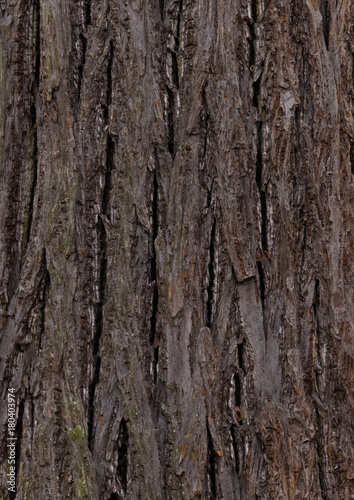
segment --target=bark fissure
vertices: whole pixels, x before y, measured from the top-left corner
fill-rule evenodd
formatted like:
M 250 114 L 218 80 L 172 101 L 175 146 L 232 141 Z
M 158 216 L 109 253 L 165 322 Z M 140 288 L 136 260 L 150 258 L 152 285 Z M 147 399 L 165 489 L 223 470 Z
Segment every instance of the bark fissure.
M 329 50 L 329 45 L 330 25 L 331 20 L 330 17 L 330 9 L 329 5 L 328 0 L 321 0 L 320 9 L 322 17 L 322 26 L 325 43 L 327 50 Z
M 87 44 L 85 35 L 81 33 L 79 37 L 80 44 L 81 48 L 80 52 L 81 52 L 81 58 L 78 68 L 78 101 L 80 101 L 81 97 L 81 91 L 83 76 L 83 72 L 85 64 L 86 56 L 86 51 L 87 47 L 86 46 Z
M 212 329 L 213 319 L 213 306 L 215 302 L 215 262 L 216 240 L 216 218 L 214 218 L 210 234 L 209 251 L 208 274 L 207 298 L 206 309 L 206 323 L 209 328 Z
M 127 426 L 127 421 L 123 418 L 122 418 L 119 429 L 118 444 L 118 456 L 117 475 L 124 492 L 125 494 L 127 490 L 128 474 L 128 454 L 129 438 L 129 434 Z
M 168 144 L 168 151 L 174 159 L 175 153 L 175 149 L 174 126 L 174 119 L 175 99 L 174 94 L 172 90 L 166 85 L 167 99 L 167 124 L 168 128 L 167 132 Z
M 268 251 L 267 230 L 267 212 L 266 195 L 263 184 L 263 121 L 264 120 L 260 119 L 257 126 L 257 138 L 256 161 L 256 181 L 259 193 L 261 214 L 261 240 L 263 252 Z M 254 98 L 258 105 L 259 93 Z
M 208 474 L 210 491 L 213 500 L 217 499 L 217 485 L 216 481 L 217 471 L 216 452 L 215 452 L 212 438 L 208 423 L 207 428 L 208 450 Z
M 234 376 L 235 392 L 235 404 L 237 407 L 241 407 L 241 394 L 242 390 L 241 385 L 241 381 L 240 377 L 238 373 L 237 372 Z
M 151 231 L 152 235 L 151 250 L 152 254 L 150 266 L 151 266 L 150 275 L 151 283 L 153 287 L 152 298 L 152 306 L 150 322 L 150 343 L 154 349 L 153 370 L 154 381 L 156 382 L 158 370 L 159 352 L 158 340 L 156 336 L 157 314 L 158 311 L 159 295 L 157 279 L 157 263 L 155 241 L 158 234 L 158 185 L 157 174 L 158 162 L 156 159 L 153 179 L 152 200 L 152 218 Z
M 235 468 L 237 474 L 239 474 L 240 470 L 240 464 L 238 448 L 237 443 L 236 434 L 234 426 L 231 426 L 230 431 L 232 439 L 232 444 L 234 456 Z
M 257 262 L 257 266 L 259 278 L 259 285 L 261 304 L 263 313 L 263 317 L 264 319 L 265 303 L 265 290 L 266 292 L 265 281 L 264 270 L 262 265 L 261 262 Z M 267 333 L 266 328 L 264 323 L 264 331 L 266 337 Z
M 41 351 L 42 349 L 42 339 L 45 334 L 45 318 L 46 312 L 47 298 L 49 293 L 50 283 L 50 275 L 47 269 L 46 269 L 45 273 L 43 290 L 42 293 L 41 316 L 41 322 L 39 335 L 38 346 L 38 350 Z M 46 265 L 46 258 L 45 260 L 45 267 Z
M 178 67 L 177 54 L 175 51 L 171 51 L 172 65 L 172 81 L 176 88 L 178 89 L 179 87 L 179 74 Z
M 81 92 L 84 68 L 86 60 L 87 44 L 87 29 L 91 22 L 91 0 L 85 0 L 83 7 L 83 22 L 84 26 L 83 27 L 84 33 L 80 33 L 79 37 L 80 51 L 80 59 L 78 67 L 78 102 L 80 102 L 81 96 Z
M 159 0 L 159 4 L 160 12 L 161 20 L 165 19 L 164 18 L 164 7 L 165 3 L 164 0 Z
M 40 75 L 40 55 L 41 51 L 40 38 L 41 25 L 40 8 L 40 2 L 39 0 L 34 3 L 33 11 L 34 41 L 34 70 L 33 74 L 34 78 L 34 82 L 32 86 L 32 101 L 30 109 L 30 127 L 33 132 L 32 141 L 32 150 L 31 154 L 32 160 L 32 175 L 29 198 L 28 213 L 28 219 L 26 231 L 26 245 L 28 245 L 30 238 L 32 223 L 34 206 L 34 202 L 38 173 L 38 132 L 37 109 L 37 98 L 39 89 Z
M 242 341 L 242 342 L 238 344 L 238 364 L 240 370 L 245 371 L 244 368 L 244 341 Z
M 351 143 L 350 152 L 350 158 L 351 172 L 354 176 L 354 142 Z
M 204 162 L 206 157 L 209 127 L 209 115 L 207 102 L 206 97 L 206 90 L 204 85 L 202 92 L 201 104 L 202 110 L 202 121 L 204 132 L 203 150 L 202 155 L 202 161 Z M 210 194 L 211 196 L 211 192 L 210 190 Z
M 85 16 L 86 26 L 92 25 L 91 24 L 91 0 L 85 0 Z
M 101 215 L 98 219 L 97 223 L 98 259 L 98 270 L 99 280 L 98 301 L 94 309 L 94 332 L 92 346 L 92 379 L 89 388 L 88 417 L 88 444 L 91 451 L 93 446 L 93 437 L 95 402 L 95 394 L 100 375 L 101 359 L 99 352 L 100 342 L 103 329 L 103 308 L 105 301 L 105 295 L 107 280 L 107 240 L 106 225 L 109 224 L 109 209 L 112 171 L 114 158 L 114 141 L 108 132 L 106 147 L 106 159 L 104 183 L 102 192 L 101 209 Z M 112 101 L 112 69 L 114 54 L 113 42 L 110 42 L 109 49 L 107 67 L 107 83 L 106 102 L 103 111 L 104 122 L 108 127 L 109 123 L 109 108 Z

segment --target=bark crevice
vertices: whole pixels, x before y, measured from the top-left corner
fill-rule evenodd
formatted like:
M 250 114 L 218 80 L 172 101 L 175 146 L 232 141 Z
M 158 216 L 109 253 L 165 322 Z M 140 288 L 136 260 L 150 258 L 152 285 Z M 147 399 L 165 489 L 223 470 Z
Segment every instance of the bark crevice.
M 231 426 L 230 430 L 232 441 L 232 446 L 234 457 L 235 469 L 237 474 L 239 474 L 240 470 L 240 461 L 238 447 L 237 443 L 236 434 L 234 426 Z
M 31 153 L 32 163 L 32 171 L 29 197 L 27 226 L 25 230 L 26 238 L 26 246 L 28 245 L 30 238 L 33 216 L 35 192 L 36 191 L 38 172 L 38 157 L 39 153 L 38 148 L 38 131 L 37 108 L 37 98 L 39 90 L 40 76 L 40 59 L 41 51 L 40 36 L 41 26 L 40 1 L 38 0 L 33 5 L 33 20 L 34 42 L 34 69 L 33 74 L 34 82 L 32 86 L 32 102 L 30 108 L 30 130 L 32 130 L 32 149 Z
M 127 490 L 128 476 L 128 454 L 129 438 L 129 434 L 126 419 L 122 418 L 119 429 L 118 444 L 118 454 L 117 475 L 120 483 L 125 494 Z
M 41 351 L 43 346 L 42 345 L 42 341 L 43 337 L 45 334 L 45 328 L 47 299 L 48 297 L 50 285 L 50 276 L 49 272 L 46 267 L 46 269 L 44 279 L 44 283 L 42 293 L 41 316 L 41 321 L 39 334 L 38 345 L 38 350 Z M 45 259 L 45 268 L 46 266 L 46 257 Z
M 216 460 L 217 454 L 215 451 L 213 442 L 211 434 L 208 423 L 207 424 L 207 429 L 208 451 L 208 469 L 207 473 L 208 473 L 209 484 L 211 496 L 211 500 L 216 500 L 217 496 L 217 484 L 216 480 L 217 474 L 217 462 Z
M 327 50 L 329 50 L 330 25 L 331 22 L 330 9 L 328 0 L 321 0 L 320 9 L 320 10 L 322 17 L 322 26 L 324 39 Z
M 151 226 L 151 250 L 150 273 L 150 278 L 153 289 L 152 294 L 152 302 L 150 322 L 150 343 L 154 350 L 153 355 L 153 373 L 154 381 L 157 381 L 159 354 L 158 338 L 156 334 L 157 316 L 159 300 L 159 295 L 157 279 L 157 262 L 155 242 L 158 234 L 158 183 L 157 176 L 158 162 L 156 157 L 155 168 L 153 177 L 152 196 L 151 211 L 152 215 Z
M 98 299 L 94 309 L 94 332 L 92 346 L 92 378 L 89 387 L 88 416 L 88 444 L 91 451 L 93 446 L 95 398 L 96 387 L 99 381 L 101 362 L 99 351 L 101 337 L 103 330 L 103 308 L 105 301 L 105 293 L 107 281 L 107 236 L 106 229 L 110 222 L 109 217 L 111 181 L 114 157 L 114 141 L 108 132 L 106 147 L 106 159 L 104 181 L 101 204 L 101 215 L 98 219 L 97 224 L 98 260 Z M 114 49 L 112 40 L 109 45 L 107 68 L 107 81 L 106 102 L 103 111 L 104 122 L 108 127 L 109 123 L 109 108 L 112 101 L 112 68 L 114 56 Z
M 174 121 L 175 99 L 174 94 L 172 90 L 166 85 L 167 99 L 167 128 L 168 126 L 167 134 L 168 150 L 173 159 L 175 156 L 175 148 L 174 125 Z
M 210 234 L 209 251 L 208 274 L 207 298 L 206 307 L 206 324 L 211 330 L 213 325 L 214 308 L 215 300 L 215 282 L 216 278 L 215 273 L 215 264 L 216 242 L 216 220 L 215 216 L 212 225 Z

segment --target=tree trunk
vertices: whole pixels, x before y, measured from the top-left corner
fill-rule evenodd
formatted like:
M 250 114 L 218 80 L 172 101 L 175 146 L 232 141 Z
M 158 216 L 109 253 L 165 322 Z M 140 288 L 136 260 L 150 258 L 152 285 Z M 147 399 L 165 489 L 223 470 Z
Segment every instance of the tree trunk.
M 351 0 L 165 0 L 60 0 L 4 0 L 0 2 L 0 133 L 1 203 L 0 220 L 2 333 L 0 345 L 1 409 L 1 498 L 32 499 L 252 500 L 257 499 L 353 500 L 354 315 L 353 122 L 353 4 Z M 10 441 L 9 411 L 13 388 L 16 399 L 16 441 Z M 9 443 L 15 443 L 15 494 L 9 489 Z

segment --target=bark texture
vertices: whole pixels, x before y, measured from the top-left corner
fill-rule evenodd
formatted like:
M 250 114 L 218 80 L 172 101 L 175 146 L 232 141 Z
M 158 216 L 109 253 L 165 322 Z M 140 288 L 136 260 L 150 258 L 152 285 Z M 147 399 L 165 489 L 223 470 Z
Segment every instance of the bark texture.
M 349 500 L 354 498 L 353 439 L 354 320 L 353 117 L 353 4 L 351 0 L 61 0 L 1 0 L 0 5 L 0 154 L 1 196 L 0 219 L 1 339 L 0 343 L 1 411 L 1 498 L 7 498 L 7 390 L 14 387 L 17 400 L 16 492 L 15 499 L 248 500 Z

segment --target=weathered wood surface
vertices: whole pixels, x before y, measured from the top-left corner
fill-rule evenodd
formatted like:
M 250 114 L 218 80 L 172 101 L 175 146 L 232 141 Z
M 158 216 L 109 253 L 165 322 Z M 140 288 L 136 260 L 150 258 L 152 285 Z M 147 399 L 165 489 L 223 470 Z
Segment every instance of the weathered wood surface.
M 17 499 L 209 499 L 240 500 L 269 499 L 349 500 L 354 498 L 353 439 L 354 314 L 353 285 L 353 57 L 353 3 L 349 0 L 174 0 L 99 0 L 4 0 L 0 2 L 0 149 L 1 155 L 0 260 L 2 322 L 0 368 L 2 397 L 13 386 L 18 400 Z M 6 399 L 1 407 L 1 498 L 6 498 Z

